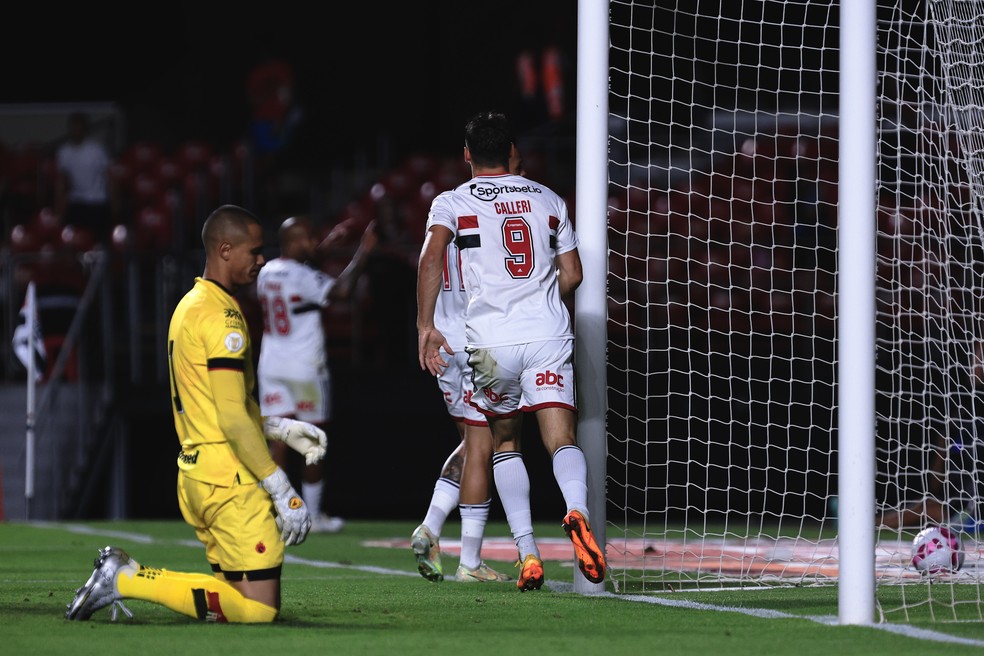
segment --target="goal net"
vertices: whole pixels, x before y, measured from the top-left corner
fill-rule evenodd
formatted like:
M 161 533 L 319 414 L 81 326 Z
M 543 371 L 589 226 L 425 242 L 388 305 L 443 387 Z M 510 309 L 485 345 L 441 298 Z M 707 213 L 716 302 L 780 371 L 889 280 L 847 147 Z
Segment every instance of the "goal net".
M 761 586 L 828 585 L 838 583 L 837 501 L 837 455 L 837 351 L 838 221 L 846 221 L 838 197 L 839 66 L 839 3 L 810 0 L 657 3 L 610 1 L 610 66 L 607 487 L 610 576 L 618 592 Z M 935 618 L 980 617 L 979 554 L 973 523 L 979 491 L 976 397 L 982 327 L 981 171 L 984 1 L 878 0 L 877 142 L 877 164 L 877 183 L 871 199 L 877 214 L 875 397 L 876 578 L 879 609 L 888 620 L 927 610 Z M 933 522 L 960 525 L 965 561 L 958 573 L 923 576 L 911 564 L 911 541 L 920 527 Z

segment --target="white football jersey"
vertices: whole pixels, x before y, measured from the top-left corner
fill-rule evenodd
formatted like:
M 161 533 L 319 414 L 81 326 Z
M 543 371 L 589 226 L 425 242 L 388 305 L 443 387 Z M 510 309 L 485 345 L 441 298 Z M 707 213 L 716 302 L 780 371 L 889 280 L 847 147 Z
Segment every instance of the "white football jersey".
M 569 312 L 560 297 L 554 256 L 577 248 L 578 241 L 564 200 L 549 188 L 519 175 L 503 174 L 476 177 L 456 188 L 438 195 L 432 203 L 426 226 L 440 225 L 452 230 L 461 258 L 461 269 L 468 298 L 465 320 L 467 346 L 482 348 L 560 339 L 573 336 Z
M 329 303 L 328 293 L 336 282 L 335 278 L 295 260 L 275 257 L 261 268 L 257 281 L 257 296 L 263 312 L 263 332 L 258 363 L 259 371 L 278 376 L 302 378 L 312 376 L 326 368 L 325 336 L 321 318 L 321 309 Z
M 466 345 L 464 321 L 464 315 L 467 304 L 467 297 L 462 276 L 460 253 L 453 239 L 448 245 L 445 255 L 444 269 L 441 292 L 437 299 L 434 318 L 435 326 L 445 337 L 455 353 L 462 352 Z

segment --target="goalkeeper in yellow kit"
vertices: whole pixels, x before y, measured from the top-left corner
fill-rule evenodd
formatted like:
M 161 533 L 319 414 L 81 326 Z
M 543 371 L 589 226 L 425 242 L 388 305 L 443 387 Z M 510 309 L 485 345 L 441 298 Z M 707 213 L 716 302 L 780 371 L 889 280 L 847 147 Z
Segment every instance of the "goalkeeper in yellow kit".
M 129 615 L 121 600 L 138 599 L 155 602 L 201 621 L 252 623 L 273 621 L 280 611 L 280 582 L 285 546 L 302 543 L 311 527 L 310 512 L 270 455 L 266 439 L 279 439 L 303 454 L 310 465 L 325 456 L 325 433 L 309 423 L 274 417 L 263 419 L 253 395 L 255 379 L 248 326 L 232 293 L 255 280 L 264 263 L 262 229 L 257 217 L 239 206 L 225 205 L 210 214 L 203 227 L 202 238 L 206 253 L 205 271 L 176 307 L 171 320 L 167 343 L 173 416 L 181 450 L 177 458 L 179 510 L 204 544 L 213 575 L 177 572 L 140 565 L 123 550 L 109 546 L 100 551 L 93 574 L 68 605 L 67 620 L 87 620 L 97 610 L 111 605 L 114 620 L 118 607 Z

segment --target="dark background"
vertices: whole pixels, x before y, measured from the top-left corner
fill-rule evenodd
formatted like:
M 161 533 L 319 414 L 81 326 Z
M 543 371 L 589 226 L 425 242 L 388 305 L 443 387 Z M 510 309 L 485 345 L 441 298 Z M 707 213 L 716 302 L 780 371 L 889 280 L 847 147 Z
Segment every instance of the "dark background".
M 249 71 L 268 58 L 283 58 L 294 68 L 297 101 L 306 113 L 303 156 L 312 166 L 327 169 L 360 165 L 384 143 L 394 162 L 414 151 L 460 157 L 463 121 L 480 108 L 498 108 L 511 112 L 519 130 L 536 130 L 543 118 L 519 101 L 516 56 L 523 50 L 558 44 L 568 56 L 568 131 L 573 135 L 577 0 L 534 2 L 317 3 L 280 0 L 271 3 L 175 2 L 150 5 L 106 3 L 16 3 L 4 9 L 0 53 L 3 63 L 0 104 L 38 104 L 115 103 L 125 115 L 125 144 L 151 140 L 167 147 L 188 140 L 203 140 L 224 151 L 247 135 L 251 113 L 245 85 Z M 342 357 L 332 362 L 335 414 L 326 464 L 325 509 L 343 517 L 422 517 L 441 467 L 458 440 L 433 379 L 416 367 L 414 334 L 380 340 L 391 357 L 357 366 Z M 136 517 L 178 517 L 173 491 L 175 442 L 166 388 L 149 380 L 119 392 L 131 426 L 130 515 Z M 532 420 L 528 450 L 535 513 L 559 519 L 565 510 Z M 81 514 L 102 515 L 100 496 Z M 412 287 L 403 287 L 412 304 Z M 496 501 L 493 516 L 502 516 Z M 366 190 L 351 189 L 352 198 Z
M 4 9 L 0 56 L 4 64 L 0 103 L 109 101 L 118 103 L 126 112 L 129 141 L 148 139 L 165 143 L 194 138 L 208 139 L 220 147 L 244 135 L 249 115 L 245 84 L 249 70 L 268 57 L 283 57 L 295 68 L 298 100 L 315 120 L 312 134 L 319 157 L 342 164 L 360 148 L 373 148 L 380 138 L 390 139 L 398 152 L 418 150 L 459 153 L 461 125 L 469 113 L 483 107 L 516 108 L 515 57 L 520 50 L 554 41 L 575 56 L 577 0 L 525 2 L 506 0 L 494 4 L 444 1 L 419 3 L 318 3 L 282 0 L 268 3 L 176 2 L 141 5 L 110 3 L 13 3 Z

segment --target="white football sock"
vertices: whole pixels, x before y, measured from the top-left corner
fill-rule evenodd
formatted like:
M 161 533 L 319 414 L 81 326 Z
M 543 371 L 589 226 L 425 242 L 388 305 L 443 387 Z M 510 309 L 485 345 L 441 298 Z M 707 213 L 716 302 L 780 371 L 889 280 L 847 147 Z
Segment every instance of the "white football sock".
M 539 556 L 533 537 L 533 530 L 530 505 L 530 480 L 521 453 L 517 452 L 501 452 L 493 454 L 493 475 L 497 492 L 505 512 L 507 521 L 520 553 L 520 561 L 529 553 Z
M 302 482 L 302 486 L 301 495 L 308 508 L 309 513 L 313 516 L 317 516 L 321 511 L 321 506 L 323 482 L 312 483 Z
M 436 482 L 429 508 L 422 523 L 429 528 L 435 537 L 440 537 L 445 523 L 452 510 L 458 506 L 460 491 L 459 485 L 452 480 L 442 477 Z
M 481 549 L 484 532 L 488 517 L 491 504 L 491 499 L 482 504 L 460 505 L 459 510 L 461 517 L 461 544 L 460 565 L 473 569 L 477 568 L 481 563 Z
M 586 460 L 580 448 L 574 445 L 569 445 L 558 448 L 553 455 L 552 462 L 554 475 L 566 503 L 567 511 L 578 510 L 588 519 L 587 508 L 587 485 L 586 481 L 587 473 Z

